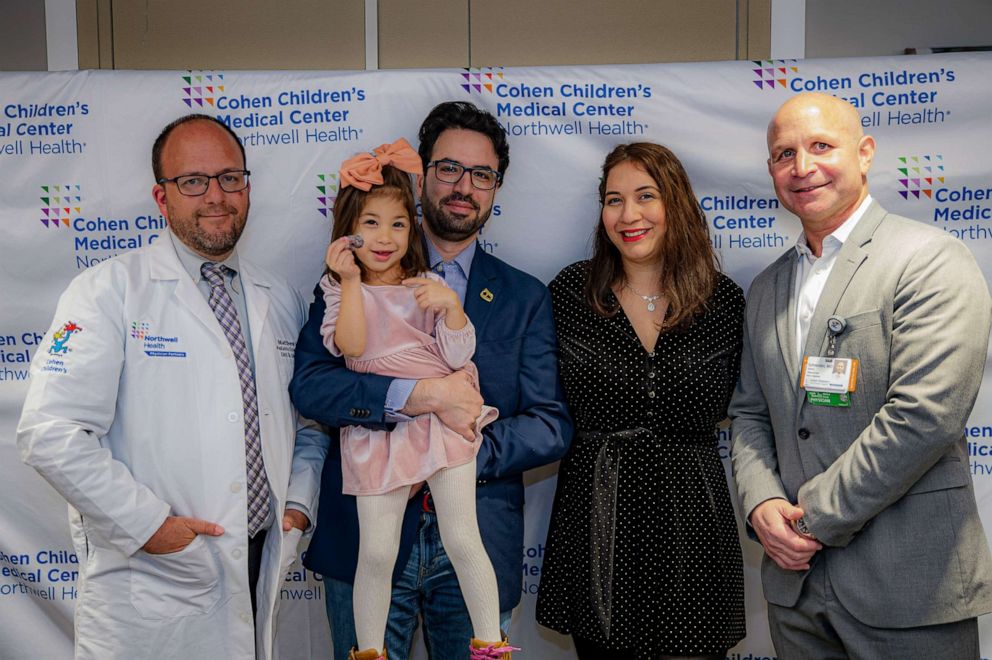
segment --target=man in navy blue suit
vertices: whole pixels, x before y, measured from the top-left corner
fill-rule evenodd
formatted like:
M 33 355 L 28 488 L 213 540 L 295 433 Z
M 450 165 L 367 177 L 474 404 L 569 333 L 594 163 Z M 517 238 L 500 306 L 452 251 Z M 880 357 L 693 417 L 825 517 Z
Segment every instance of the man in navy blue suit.
M 474 360 L 479 372 L 481 398 L 462 371 L 443 378 L 414 381 L 351 372 L 324 348 L 319 331 L 325 305 L 319 286 L 296 348 L 296 371 L 289 390 L 301 414 L 331 426 L 358 425 L 380 428 L 408 417 L 434 411 L 446 425 L 470 439 L 483 401 L 499 409 L 500 418 L 483 429 L 483 441 L 478 456 L 477 512 L 482 539 L 497 575 L 502 626 L 506 629 L 512 609 L 520 601 L 522 581 L 524 471 L 558 460 L 569 446 L 572 430 L 558 379 L 556 345 L 550 299 L 546 287 L 535 278 L 488 254 L 475 240 L 492 212 L 494 198 L 509 163 L 509 148 L 504 130 L 490 113 L 464 102 L 447 102 L 436 106 L 421 125 L 419 152 L 424 168 L 421 200 L 429 264 L 457 292 L 478 336 Z M 418 619 L 424 622 L 424 636 L 431 659 L 467 658 L 472 628 L 454 571 L 441 543 L 429 491 L 411 499 L 404 518 L 385 642 L 391 659 L 408 657 Z M 357 559 L 359 533 L 355 497 L 342 495 L 339 445 L 333 441 L 323 471 L 317 525 L 304 565 L 323 576 L 336 660 L 345 660 L 355 640 L 351 597 Z

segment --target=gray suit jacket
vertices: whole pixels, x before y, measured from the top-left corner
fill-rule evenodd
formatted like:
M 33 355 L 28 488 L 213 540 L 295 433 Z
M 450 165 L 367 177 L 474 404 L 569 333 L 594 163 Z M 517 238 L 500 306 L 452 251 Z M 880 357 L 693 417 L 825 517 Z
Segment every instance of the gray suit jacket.
M 964 428 L 980 387 L 987 352 L 992 304 L 984 278 L 968 248 L 949 234 L 892 214 L 873 202 L 842 248 L 812 318 L 803 355 L 825 355 L 828 342 L 827 319 L 834 314 L 847 318 L 847 328 L 837 339 L 837 356 L 858 358 L 860 367 L 849 409 L 809 405 L 799 384 L 800 364 L 796 357 L 794 285 L 796 252 L 791 248 L 756 278 L 748 295 L 741 377 L 731 405 L 734 474 L 745 515 L 766 499 L 782 497 L 803 507 L 809 528 L 825 546 L 812 561 L 824 562 L 839 601 L 861 622 L 878 627 L 911 627 L 951 622 L 992 611 L 992 560 L 977 509 L 968 462 Z M 761 568 L 766 600 L 789 608 L 797 602 L 806 573 L 781 569 L 765 555 Z

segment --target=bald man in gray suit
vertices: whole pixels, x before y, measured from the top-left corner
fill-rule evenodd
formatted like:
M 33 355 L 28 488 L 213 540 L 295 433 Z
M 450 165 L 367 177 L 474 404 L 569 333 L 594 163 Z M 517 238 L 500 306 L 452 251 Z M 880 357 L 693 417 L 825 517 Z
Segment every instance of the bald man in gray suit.
M 731 406 L 734 472 L 749 531 L 763 546 L 762 578 L 773 642 L 780 658 L 978 658 L 978 615 L 992 611 L 992 560 L 974 496 L 964 429 L 980 386 L 987 353 L 992 305 L 985 280 L 967 246 L 946 233 L 886 212 L 868 193 L 867 176 L 875 150 L 875 140 L 863 134 L 857 110 L 843 100 L 825 94 L 800 94 L 785 102 L 768 126 L 769 168 L 778 197 L 802 222 L 803 234 L 791 249 L 755 278 L 748 297 L 741 378 Z

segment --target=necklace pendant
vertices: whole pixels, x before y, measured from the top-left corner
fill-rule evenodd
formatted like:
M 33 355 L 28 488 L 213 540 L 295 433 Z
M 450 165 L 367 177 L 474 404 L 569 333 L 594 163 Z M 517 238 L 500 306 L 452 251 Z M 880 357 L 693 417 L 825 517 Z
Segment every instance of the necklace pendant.
M 656 306 L 654 302 L 655 301 L 649 301 L 647 304 L 647 309 L 649 312 L 653 312 L 656 310 Z

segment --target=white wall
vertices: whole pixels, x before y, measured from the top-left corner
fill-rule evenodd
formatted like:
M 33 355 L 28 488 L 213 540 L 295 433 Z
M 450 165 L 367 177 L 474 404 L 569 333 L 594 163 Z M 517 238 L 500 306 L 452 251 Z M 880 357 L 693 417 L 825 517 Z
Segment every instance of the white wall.
M 987 0 L 806 0 L 806 58 L 896 55 L 903 54 L 905 48 L 919 48 L 965 46 L 992 46 L 992 3 Z

